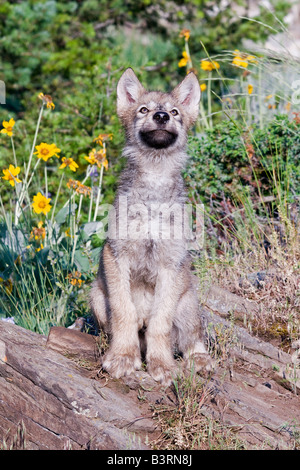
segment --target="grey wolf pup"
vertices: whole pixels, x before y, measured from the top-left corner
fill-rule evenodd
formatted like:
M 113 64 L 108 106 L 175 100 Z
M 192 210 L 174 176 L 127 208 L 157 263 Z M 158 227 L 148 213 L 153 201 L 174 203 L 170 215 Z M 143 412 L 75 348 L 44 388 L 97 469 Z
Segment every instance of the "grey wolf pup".
M 154 219 L 163 221 L 166 210 L 175 205 L 182 208 L 186 202 L 185 187 L 181 174 L 187 160 L 186 147 L 187 131 L 197 118 L 200 96 L 200 88 L 196 76 L 190 72 L 171 93 L 146 91 L 130 67 L 122 75 L 117 86 L 117 112 L 126 132 L 126 143 L 123 154 L 127 157 L 127 166 L 121 175 L 108 234 L 101 256 L 98 273 L 90 292 L 90 305 L 99 326 L 108 332 L 111 342 L 102 362 L 103 368 L 116 378 L 130 374 L 142 367 L 141 357 L 144 352 L 148 371 L 155 380 L 168 386 L 176 374 L 177 368 L 174 353 L 175 348 L 181 353 L 185 362 L 198 370 L 211 364 L 202 337 L 196 287 L 197 281 L 191 270 L 191 262 L 184 237 L 176 236 L 181 223 L 169 216 L 173 230 L 170 237 L 157 236 L 157 225 Z M 115 230 L 116 224 L 123 224 L 123 233 L 116 237 Z M 119 207 L 126 200 L 127 212 Z

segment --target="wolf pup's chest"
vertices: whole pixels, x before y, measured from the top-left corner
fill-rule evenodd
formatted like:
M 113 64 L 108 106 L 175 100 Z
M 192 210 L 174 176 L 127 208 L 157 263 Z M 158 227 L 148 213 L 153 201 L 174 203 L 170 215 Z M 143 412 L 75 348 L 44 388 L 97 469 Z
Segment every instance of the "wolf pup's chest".
M 127 244 L 126 249 L 130 262 L 130 274 L 132 280 L 141 281 L 154 286 L 155 285 L 158 272 L 161 266 L 169 266 L 178 265 L 180 261 L 185 257 L 185 250 L 181 243 L 177 241 L 161 240 L 140 240 L 135 242 L 129 241 Z
M 148 171 L 139 176 L 126 191 L 129 203 L 135 203 L 139 202 L 148 205 L 151 203 L 161 202 L 167 202 L 174 200 L 179 191 L 178 190 L 178 177 L 174 175 L 166 175 L 155 172 Z

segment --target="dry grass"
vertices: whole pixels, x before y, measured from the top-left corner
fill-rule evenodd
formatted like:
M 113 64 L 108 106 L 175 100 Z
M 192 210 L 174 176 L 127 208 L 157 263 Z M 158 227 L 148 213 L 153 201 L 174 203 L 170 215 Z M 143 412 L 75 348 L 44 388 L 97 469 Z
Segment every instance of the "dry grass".
M 195 374 L 191 373 L 190 377 L 181 377 L 176 380 L 174 386 L 174 393 L 175 399 L 173 405 L 152 405 L 153 417 L 158 423 L 161 430 L 161 434 L 151 445 L 153 449 L 174 450 L 232 450 L 245 449 L 246 447 L 240 438 L 238 438 L 233 428 L 219 422 L 211 417 L 207 412 L 207 404 L 214 399 L 213 389 L 210 385 L 209 380 L 204 382 L 203 379 Z
M 0 444 L 0 450 L 26 450 L 26 429 L 23 420 L 18 424 L 18 425 L 16 429 L 15 434 L 11 436 L 9 436 L 11 430 L 9 428 L 7 431 L 8 441 L 5 437 Z
M 245 218 L 241 233 L 241 226 L 226 234 L 226 239 L 221 243 L 219 253 L 213 257 L 207 246 L 205 260 L 206 277 L 231 292 L 240 296 L 256 302 L 259 306 L 259 310 L 256 315 L 251 318 L 247 318 L 247 326 L 254 334 L 258 334 L 271 341 L 288 349 L 292 341 L 299 339 L 300 328 L 300 223 L 297 216 L 293 217 L 287 216 L 287 211 L 280 210 L 280 205 L 277 209 L 279 216 L 276 220 L 257 216 L 250 221 Z

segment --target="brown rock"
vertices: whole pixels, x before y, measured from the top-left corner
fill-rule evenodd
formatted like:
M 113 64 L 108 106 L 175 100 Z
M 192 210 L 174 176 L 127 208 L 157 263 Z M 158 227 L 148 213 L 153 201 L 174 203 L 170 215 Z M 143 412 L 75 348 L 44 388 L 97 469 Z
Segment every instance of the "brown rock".
M 95 381 L 84 376 L 74 362 L 46 346 L 47 338 L 12 324 L 0 322 L 0 441 L 10 448 L 23 422 L 25 431 L 25 448 L 30 449 L 44 449 L 57 450 L 66 448 L 77 449 L 145 449 L 145 435 L 153 429 L 153 423 L 148 418 L 144 419 L 140 409 L 135 401 L 108 388 L 102 388 L 100 393 L 94 385 Z M 93 344 L 88 339 L 86 344 Z
M 259 307 L 257 303 L 243 298 L 228 291 L 228 290 L 216 285 L 211 285 L 206 292 L 203 297 L 203 305 L 207 307 L 213 311 L 224 317 L 228 317 L 230 314 L 234 314 L 235 317 L 243 319 L 245 315 L 249 316 L 259 311 Z
M 100 344 L 99 337 L 87 334 L 75 329 L 70 329 L 62 327 L 51 327 L 47 340 L 46 346 L 51 349 L 67 356 L 71 358 L 75 358 L 100 364 Z

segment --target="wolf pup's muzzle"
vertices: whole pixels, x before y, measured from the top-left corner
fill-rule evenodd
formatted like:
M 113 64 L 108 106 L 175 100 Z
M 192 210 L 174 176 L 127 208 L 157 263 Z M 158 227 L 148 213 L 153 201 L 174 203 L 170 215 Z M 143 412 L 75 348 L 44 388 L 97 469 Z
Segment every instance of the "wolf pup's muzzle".
M 170 117 L 168 113 L 164 111 L 158 111 L 153 115 L 153 119 L 156 124 L 158 128 L 153 130 L 147 131 L 140 131 L 140 136 L 144 143 L 150 147 L 157 149 L 161 149 L 166 148 L 174 144 L 177 138 L 177 133 L 169 131 L 165 127 L 170 119 Z

